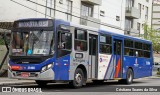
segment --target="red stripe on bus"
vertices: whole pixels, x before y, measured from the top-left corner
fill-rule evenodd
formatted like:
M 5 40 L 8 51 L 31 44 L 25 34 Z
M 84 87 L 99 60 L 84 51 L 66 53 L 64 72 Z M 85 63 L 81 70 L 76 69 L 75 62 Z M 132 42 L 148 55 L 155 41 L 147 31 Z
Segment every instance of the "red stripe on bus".
M 115 78 L 118 78 L 118 75 L 120 71 L 121 63 L 120 59 L 119 57 L 118 63 L 116 67 Z

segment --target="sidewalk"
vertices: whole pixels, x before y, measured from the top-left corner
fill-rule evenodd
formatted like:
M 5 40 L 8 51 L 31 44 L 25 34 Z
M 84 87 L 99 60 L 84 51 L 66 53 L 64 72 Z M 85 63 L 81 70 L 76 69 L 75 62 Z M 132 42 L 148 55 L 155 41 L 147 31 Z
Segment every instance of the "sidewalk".
M 10 79 L 6 77 L 0 77 L 0 86 L 7 85 L 12 85 L 25 84 L 34 84 L 36 82 L 33 80 L 22 80 L 14 79 Z

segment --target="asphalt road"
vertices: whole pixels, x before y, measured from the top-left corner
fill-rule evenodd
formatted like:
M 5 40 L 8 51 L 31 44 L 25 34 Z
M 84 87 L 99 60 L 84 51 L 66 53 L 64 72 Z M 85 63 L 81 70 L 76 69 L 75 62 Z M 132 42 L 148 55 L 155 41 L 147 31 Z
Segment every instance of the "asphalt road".
M 121 84 L 114 80 L 115 81 L 109 81 L 102 83 L 104 84 L 99 84 L 87 83 L 87 85 L 79 89 L 76 89 L 70 88 L 68 84 L 63 83 L 59 84 L 51 83 L 44 87 L 40 87 L 36 84 L 32 84 L 16 85 L 8 85 L 8 87 L 23 88 L 37 88 L 41 89 L 42 92 L 38 93 L 32 93 L 33 95 L 37 94 L 44 95 L 75 95 L 75 94 L 82 95 L 89 95 L 87 94 L 98 95 L 96 94 L 101 95 L 125 95 L 123 94 L 128 95 L 160 95 L 160 92 L 153 91 L 153 92 L 121 92 L 111 92 L 114 90 L 121 88 L 127 88 L 141 86 L 143 87 L 141 88 L 148 87 L 148 86 L 154 88 L 155 86 L 159 86 L 158 87 L 160 91 L 160 78 L 158 77 L 146 77 L 148 78 L 144 78 L 136 79 L 134 80 L 133 84 L 129 85 Z M 11 95 L 9 94 L 16 95 L 22 95 L 22 93 L 10 92 L 12 93 L 1 93 L 5 95 Z M 32 94 L 30 93 L 23 93 L 24 95 L 27 94 Z M 157 87 L 155 88 L 156 89 Z
M 104 84 L 99 84 L 87 83 L 87 85 L 79 89 L 76 89 L 70 88 L 68 84 L 64 83 L 51 83 L 44 87 L 40 87 L 36 84 L 30 84 L 12 85 L 7 85 L 7 87 L 18 88 L 37 88 L 43 92 L 33 93 L 22 93 L 12 92 L 0 93 L 0 95 L 34 95 L 76 95 L 74 94 L 79 95 L 160 95 L 160 77 L 157 77 L 153 76 L 151 77 L 142 78 L 138 79 L 134 79 L 134 82 L 130 85 L 121 84 L 119 83 L 115 80 L 110 80 L 106 82 L 102 83 Z M 125 89 L 132 88 L 136 88 L 136 89 L 143 88 L 144 90 L 144 87 L 149 88 L 154 88 L 156 90 L 157 87 L 159 92 L 154 91 L 150 92 L 146 92 L 142 91 L 138 92 L 135 91 L 127 92 L 116 91 L 117 87 L 118 89 L 125 88 Z M 155 73 L 157 72 L 153 72 L 153 75 L 157 74 Z M 138 86 L 140 88 L 137 88 Z

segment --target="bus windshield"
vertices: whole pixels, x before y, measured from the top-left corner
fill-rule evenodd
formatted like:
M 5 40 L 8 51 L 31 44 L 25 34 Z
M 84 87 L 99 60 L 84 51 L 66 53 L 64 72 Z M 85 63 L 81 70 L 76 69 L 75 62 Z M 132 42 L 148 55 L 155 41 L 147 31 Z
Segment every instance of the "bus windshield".
M 11 48 L 10 53 L 11 56 L 33 56 L 37 55 L 46 56 L 54 53 L 53 44 L 54 44 L 53 35 L 54 37 L 53 31 L 48 31 L 41 30 L 37 31 L 24 31 L 12 32 Z

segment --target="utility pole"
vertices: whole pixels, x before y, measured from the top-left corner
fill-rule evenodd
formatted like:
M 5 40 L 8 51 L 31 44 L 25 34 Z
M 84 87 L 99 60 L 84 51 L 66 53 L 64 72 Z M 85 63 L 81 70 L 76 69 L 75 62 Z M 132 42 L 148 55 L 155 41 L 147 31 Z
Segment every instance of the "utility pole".
M 47 6 L 48 0 L 46 0 L 46 4 L 45 11 L 45 18 L 47 18 Z
M 152 0 L 152 5 L 151 18 L 151 31 L 153 27 L 153 8 L 154 0 Z

